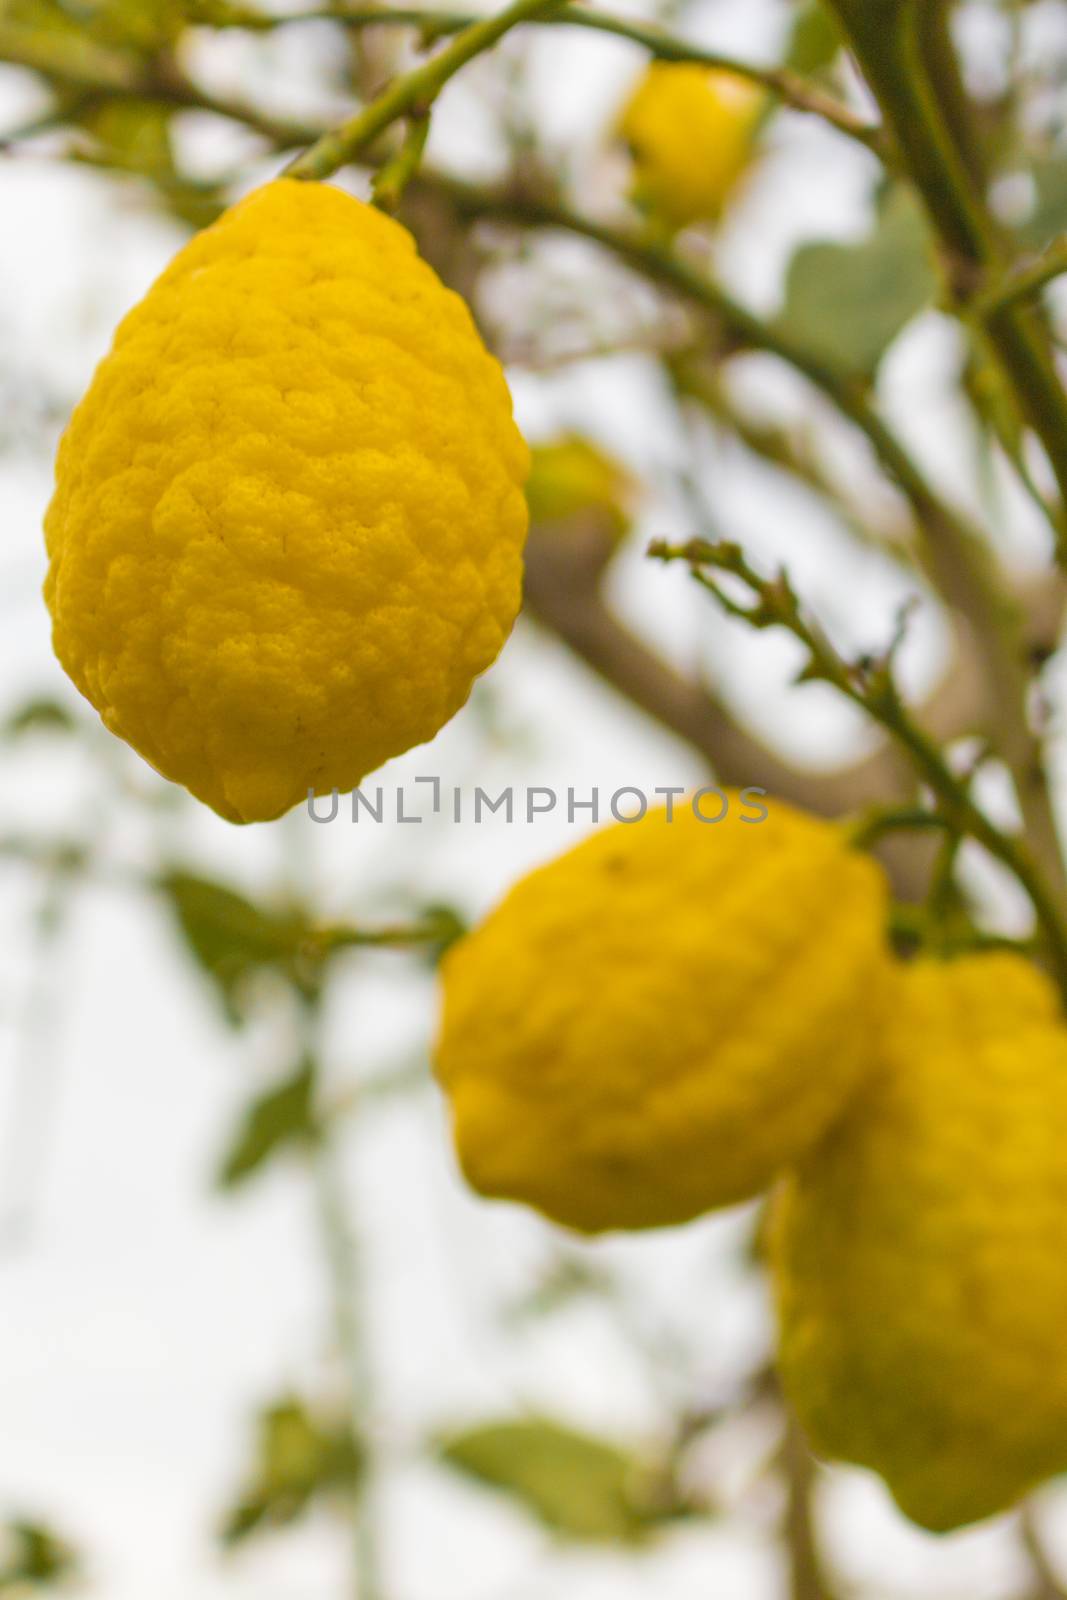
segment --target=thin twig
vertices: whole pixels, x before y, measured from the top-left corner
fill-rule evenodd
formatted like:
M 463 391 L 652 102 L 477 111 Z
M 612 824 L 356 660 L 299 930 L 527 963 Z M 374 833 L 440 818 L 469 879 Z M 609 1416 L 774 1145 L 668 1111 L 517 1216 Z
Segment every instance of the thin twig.
M 1059 239 L 1033 261 L 1016 266 L 977 295 L 967 308 L 972 316 L 983 322 L 1005 308 L 1035 296 L 1050 283 L 1067 272 L 1067 245 Z
M 817 1545 L 813 1500 L 817 1469 L 792 1413 L 786 1413 L 786 1434 L 783 1446 L 783 1461 L 787 1492 L 785 1535 L 789 1566 L 790 1600 L 832 1600 L 832 1592 L 827 1582 Z
M 762 67 L 719 51 L 710 50 L 651 25 L 577 4 L 563 4 L 549 16 L 533 16 L 524 20 L 534 24 L 574 26 L 626 39 L 648 50 L 654 59 L 678 63 L 690 63 L 729 73 L 760 85 L 793 109 L 818 116 L 844 134 L 887 159 L 888 149 L 881 128 L 788 68 Z M 330 6 L 293 13 L 264 13 L 236 6 L 206 4 L 195 19 L 211 27 L 264 31 L 291 24 L 328 20 L 352 28 L 394 26 L 415 28 L 426 42 L 460 32 L 480 20 L 475 13 L 413 8 L 380 8 L 364 6 Z
M 439 94 L 457 72 L 491 48 L 514 27 L 556 6 L 560 0 L 512 0 L 512 4 L 496 15 L 464 28 L 445 49 L 411 72 L 393 81 L 377 98 L 341 126 L 323 136 L 285 168 L 287 177 L 319 181 L 353 160 L 395 122 L 407 116 L 425 120 Z
M 1021 1512 L 1020 1529 L 1024 1549 L 1034 1570 L 1036 1583 L 1027 1600 L 1067 1600 L 1067 1585 L 1062 1581 L 1052 1565 L 1044 1544 L 1033 1501 L 1025 1502 Z
M 689 563 L 698 582 L 712 594 L 724 610 L 758 629 L 782 627 L 804 645 L 809 659 L 798 681 L 826 681 L 870 716 L 906 751 L 923 781 L 935 792 L 947 818 L 1011 871 L 1029 897 L 1042 932 L 1050 964 L 1067 1001 L 1067 924 L 1025 840 L 1000 832 L 974 802 L 965 784 L 950 770 L 937 745 L 912 718 L 899 693 L 893 674 L 893 655 L 899 637 L 884 655 L 851 663 L 841 656 L 819 627 L 806 615 L 784 571 L 768 581 L 751 566 L 738 545 L 725 542 L 713 543 L 697 539 L 678 547 L 656 540 L 648 553 L 661 561 L 683 560 Z M 719 571 L 741 581 L 753 598 L 749 601 L 735 599 L 709 572 Z

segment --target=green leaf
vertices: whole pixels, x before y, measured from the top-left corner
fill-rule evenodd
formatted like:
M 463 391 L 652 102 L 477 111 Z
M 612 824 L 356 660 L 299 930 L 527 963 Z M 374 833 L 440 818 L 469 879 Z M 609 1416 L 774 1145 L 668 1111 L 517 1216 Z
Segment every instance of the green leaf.
M 24 1596 L 29 1589 L 44 1588 L 62 1584 L 76 1575 L 77 1560 L 72 1549 L 42 1524 L 26 1520 L 17 1520 L 0 1527 L 0 1596 Z
M 309 926 L 307 918 L 300 912 L 279 913 L 263 908 L 234 890 L 191 873 L 176 870 L 159 877 L 158 886 L 171 905 L 191 955 L 217 987 L 228 1017 L 237 1024 L 246 1018 L 251 980 L 264 971 L 278 971 L 289 981 L 302 985 L 300 954 Z
M 843 40 L 835 20 L 821 0 L 805 0 L 798 10 L 791 32 L 783 64 L 793 71 L 806 76 L 816 76 L 831 66 L 841 51 Z
M 47 732 L 68 734 L 76 730 L 75 718 L 61 703 L 45 697 L 40 697 L 29 701 L 9 715 L 0 729 L 0 737 L 8 741 L 16 739 L 28 733 Z
M 256 1172 L 274 1156 L 294 1145 L 307 1149 L 317 1136 L 314 1102 L 316 1073 L 314 1063 L 307 1059 L 293 1076 L 252 1103 L 246 1112 L 220 1167 L 218 1182 L 223 1190 L 236 1187 Z
M 1015 230 L 1019 239 L 1026 248 L 1039 251 L 1067 230 L 1067 152 L 1045 156 L 1035 163 L 1030 172 L 1034 187 L 1034 203 L 1028 219 Z
M 856 243 L 818 242 L 802 245 L 793 257 L 787 275 L 784 307 L 778 325 L 789 336 L 840 372 L 851 376 L 872 378 L 882 356 L 905 325 L 934 300 L 938 284 L 927 225 L 914 198 L 901 188 L 890 192 L 868 237 Z
M 442 1442 L 441 1459 L 455 1470 L 512 1496 L 548 1527 L 566 1539 L 630 1543 L 639 1541 L 648 1530 L 649 1518 L 637 1497 L 641 1478 L 641 1464 L 619 1447 L 545 1418 L 492 1423 L 454 1435 Z
M 230 1547 L 243 1541 L 258 1530 L 292 1524 L 321 1496 L 352 1492 L 358 1485 L 363 1471 L 363 1452 L 347 1425 L 334 1419 L 315 1416 L 300 1398 L 287 1397 L 265 1409 L 257 1420 L 257 1447 L 247 1486 L 226 1516 L 221 1529 L 222 1542 Z

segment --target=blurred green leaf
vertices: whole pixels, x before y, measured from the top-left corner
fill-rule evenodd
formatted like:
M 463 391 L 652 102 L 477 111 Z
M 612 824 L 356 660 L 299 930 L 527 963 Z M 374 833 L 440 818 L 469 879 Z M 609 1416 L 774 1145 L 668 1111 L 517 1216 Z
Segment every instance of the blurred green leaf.
M 531 1287 L 508 1308 L 506 1314 L 508 1320 L 519 1322 L 549 1315 L 566 1308 L 584 1297 L 610 1294 L 612 1287 L 610 1278 L 602 1268 L 581 1256 L 558 1253 Z
M 630 1543 L 637 1542 L 649 1532 L 654 1518 L 641 1500 L 642 1466 L 634 1457 L 612 1444 L 544 1418 L 486 1424 L 447 1438 L 440 1447 L 441 1459 L 455 1470 L 512 1496 L 549 1528 L 566 1539 Z
M 59 702 L 43 697 L 30 700 L 10 714 L 0 729 L 0 737 L 8 741 L 16 739 L 28 733 L 47 732 L 68 734 L 76 730 L 76 722 L 70 712 Z
M 163 208 L 188 227 L 199 229 L 214 221 L 225 208 L 225 197 L 219 185 L 186 178 L 175 163 L 173 136 L 175 109 L 151 100 L 129 98 L 91 103 L 71 119 L 88 132 L 95 143 L 94 162 L 148 180 Z
M 928 229 L 917 202 L 907 191 L 898 188 L 890 192 L 869 235 L 857 243 L 818 242 L 802 245 L 792 259 L 787 274 L 785 304 L 778 325 L 796 341 L 842 373 L 859 377 L 872 377 L 882 356 L 905 325 L 935 299 L 937 282 Z
M 150 177 L 171 176 L 174 171 L 171 141 L 172 109 L 156 102 L 131 98 L 126 100 L 109 100 L 90 106 L 81 113 L 79 121 L 95 138 L 112 163 L 122 169 L 141 173 Z
M 174 41 L 183 26 L 186 10 L 182 0 L 7 0 L 2 9 L 4 22 L 38 32 L 45 36 L 65 36 L 75 43 L 96 43 L 139 53 L 157 50 Z
M 840 52 L 843 42 L 838 26 L 822 0 L 804 0 L 797 12 L 790 35 L 783 64 L 794 71 L 806 76 L 816 76 L 832 65 Z
M 74 1577 L 77 1571 L 77 1560 L 71 1548 L 43 1525 L 29 1520 L 16 1520 L 0 1527 L 0 1596 L 16 1596 L 32 1590 L 57 1586 Z
M 228 1546 L 236 1545 L 257 1531 L 292 1524 L 319 1496 L 353 1492 L 360 1480 L 363 1466 L 362 1450 L 344 1424 L 314 1416 L 301 1399 L 288 1396 L 265 1409 L 257 1420 L 257 1442 L 255 1458 L 247 1486 L 223 1521 L 220 1538 Z
M 217 986 L 228 1017 L 237 1024 L 246 1018 L 250 982 L 257 974 L 272 970 L 303 987 L 308 982 L 300 963 L 301 949 L 309 930 L 308 918 L 299 912 L 276 912 L 263 908 L 233 889 L 191 873 L 177 870 L 162 875 L 157 882 L 174 912 L 190 953 Z
M 316 1072 L 314 1062 L 308 1060 L 302 1063 L 294 1075 L 252 1103 L 246 1112 L 220 1167 L 218 1182 L 222 1189 L 234 1188 L 252 1175 L 274 1156 L 292 1145 L 308 1148 L 317 1136 L 314 1102 Z
M 1026 248 L 1039 251 L 1067 230 L 1067 153 L 1047 155 L 1036 162 L 1030 172 L 1034 187 L 1034 203 L 1029 216 L 1016 230 L 1019 240 Z

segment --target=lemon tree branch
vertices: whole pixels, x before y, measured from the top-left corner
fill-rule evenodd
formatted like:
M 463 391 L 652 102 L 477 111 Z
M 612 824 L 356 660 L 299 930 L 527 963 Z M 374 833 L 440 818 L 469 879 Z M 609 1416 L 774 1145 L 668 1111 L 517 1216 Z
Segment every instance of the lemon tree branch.
M 377 137 L 401 118 L 426 119 L 439 93 L 462 68 L 494 46 L 510 29 L 554 7 L 559 0 L 516 0 L 497 15 L 465 27 L 448 46 L 412 72 L 394 80 L 381 95 L 338 128 L 324 135 L 285 169 L 289 177 L 314 180 L 323 179 L 355 159 Z
M 902 747 L 956 829 L 974 840 L 1013 874 L 1031 901 L 1049 960 L 1063 993 L 1067 999 L 1067 923 L 1026 839 L 1002 833 L 973 801 L 965 783 L 948 767 L 936 742 L 916 723 L 898 691 L 893 672 L 893 647 L 882 656 L 850 662 L 841 655 L 801 605 L 784 570 L 769 580 L 752 567 L 737 544 L 696 539 L 677 546 L 657 540 L 648 553 L 661 561 L 687 561 L 698 582 L 713 595 L 723 610 L 758 629 L 784 628 L 804 646 L 809 658 L 798 681 L 824 681 L 860 708 Z M 735 598 L 712 573 L 723 573 L 740 582 L 751 598 Z
M 972 315 L 984 321 L 1005 308 L 1032 298 L 1038 294 L 1049 284 L 1067 272 L 1067 245 L 1060 239 L 1035 260 L 1018 265 L 1004 274 L 1002 278 L 981 292 L 972 302 L 969 308 Z
M 533 24 L 574 26 L 626 39 L 646 49 L 657 60 L 698 64 L 737 75 L 761 86 L 793 109 L 818 116 L 846 135 L 888 159 L 889 149 L 881 128 L 788 68 L 763 67 L 701 46 L 657 27 L 578 4 L 560 4 L 551 14 L 523 19 Z M 397 26 L 417 29 L 424 41 L 435 40 L 467 29 L 479 20 L 476 14 L 412 8 L 378 8 L 371 6 L 333 6 L 292 13 L 270 14 L 223 3 L 200 7 L 195 20 L 212 27 L 264 31 L 311 20 L 329 20 L 351 28 Z
M 990 549 L 978 530 L 940 496 L 872 403 L 865 385 L 841 374 L 781 329 L 757 317 L 682 255 L 639 232 L 602 223 L 571 210 L 558 200 L 510 191 L 489 192 L 449 179 L 438 181 L 464 216 L 493 218 L 525 226 L 568 231 L 600 245 L 643 276 L 675 292 L 719 321 L 738 347 L 773 354 L 809 381 L 865 436 L 881 466 L 909 502 L 924 539 L 927 569 L 946 602 L 967 618 L 984 644 L 980 660 L 998 748 L 1012 773 L 1028 833 L 1061 903 L 1067 906 L 1067 882 L 1038 739 L 1030 729 L 1027 708 L 1029 681 L 1023 624 Z
M 986 204 L 981 184 L 976 180 L 961 124 L 966 98 L 959 84 L 956 58 L 937 29 L 944 8 L 940 0 L 829 0 L 881 109 L 904 170 L 911 176 L 941 241 L 951 292 L 962 311 L 989 281 L 998 282 L 1011 268 L 1011 253 Z M 1058 485 L 1061 502 L 1067 505 L 1067 397 L 1040 320 L 1015 297 L 992 301 L 983 319 L 985 334 L 1015 394 L 1026 421 L 1043 444 Z M 1067 532 L 1061 515 L 1056 531 L 1062 559 L 1067 559 Z M 936 44 L 936 77 L 930 60 L 931 38 Z

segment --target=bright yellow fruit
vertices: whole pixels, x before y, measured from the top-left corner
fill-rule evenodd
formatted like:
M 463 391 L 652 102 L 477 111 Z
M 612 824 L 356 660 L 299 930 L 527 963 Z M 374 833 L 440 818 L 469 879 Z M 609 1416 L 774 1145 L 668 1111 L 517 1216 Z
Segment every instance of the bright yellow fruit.
M 480 927 L 450 950 L 443 967 L 444 1008 L 435 1069 L 450 1098 L 460 1163 L 473 1186 L 488 1195 L 522 1200 L 580 1231 L 669 1225 L 755 1194 L 823 1132 L 854 1090 L 869 1058 L 881 981 L 888 964 L 881 940 L 886 886 L 875 863 L 850 851 L 838 829 L 769 798 L 765 820 L 735 793 L 722 822 L 700 822 L 688 802 L 675 800 L 673 822 L 661 808 L 641 821 L 607 827 L 521 881 Z M 700 802 L 711 819 L 722 810 L 713 796 Z
M 1009 954 L 970 957 L 945 965 L 923 960 L 903 972 L 889 1015 L 877 1070 L 837 1126 L 782 1189 L 771 1231 L 781 1322 L 780 1364 L 785 1389 L 816 1450 L 878 1471 L 909 1518 L 935 1531 L 950 1529 L 1006 1509 L 1032 1484 L 1067 1469 L 1067 1365 L 1062 1354 L 1067 1313 L 1067 1035 L 1052 987 L 1031 965 Z
M 156 767 L 232 821 L 270 820 L 314 791 L 348 790 L 388 758 L 430 738 L 464 704 L 474 679 L 496 658 L 519 609 L 528 454 L 514 425 L 504 374 L 483 346 L 464 302 L 441 284 L 402 226 L 335 187 L 280 179 L 252 194 L 187 244 L 123 322 L 62 440 L 46 533 L 51 562 L 46 588 L 59 660 L 108 725 Z
M 526 489 L 531 518 L 534 524 L 558 523 L 593 514 L 605 519 L 614 538 L 621 538 L 628 529 L 636 486 L 621 464 L 586 438 L 574 433 L 532 446 L 530 471 Z
M 633 197 L 636 203 L 675 230 L 718 217 L 750 164 L 766 97 L 761 87 L 730 73 L 693 64 L 656 62 L 649 67 L 621 113 L 617 131 L 631 149 L 634 167 Z

